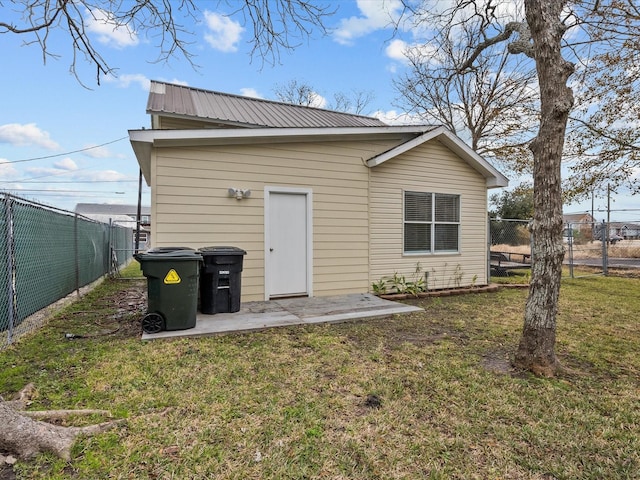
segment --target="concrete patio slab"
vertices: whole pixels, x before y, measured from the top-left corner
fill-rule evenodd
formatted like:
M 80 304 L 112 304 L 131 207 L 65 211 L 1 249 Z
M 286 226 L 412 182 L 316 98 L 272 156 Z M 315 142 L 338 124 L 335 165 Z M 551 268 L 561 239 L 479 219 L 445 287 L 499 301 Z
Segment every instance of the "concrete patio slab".
M 260 302 L 247 302 L 242 304 L 240 312 L 209 315 L 198 313 L 195 327 L 187 330 L 165 331 L 154 334 L 143 333 L 142 340 L 149 340 L 165 338 L 194 337 L 260 330 L 277 327 L 323 323 L 332 323 L 414 312 L 424 310 L 418 307 L 382 299 L 370 294 L 353 294 L 339 296 L 283 299 Z

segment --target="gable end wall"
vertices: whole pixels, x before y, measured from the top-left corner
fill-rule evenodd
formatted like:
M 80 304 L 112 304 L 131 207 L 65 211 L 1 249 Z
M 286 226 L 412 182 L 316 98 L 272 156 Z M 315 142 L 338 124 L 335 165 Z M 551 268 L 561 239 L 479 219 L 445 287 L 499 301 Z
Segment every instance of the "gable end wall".
M 428 273 L 428 288 L 449 288 L 457 286 L 482 285 L 487 284 L 487 190 L 484 178 L 440 142 L 429 142 L 371 169 L 370 209 L 371 213 L 371 282 L 375 282 L 384 277 L 390 277 L 396 272 L 411 280 L 414 276 L 418 262 L 422 270 L 421 277 Z M 460 252 L 455 254 L 403 255 L 403 194 L 404 190 L 461 195 L 461 239 Z

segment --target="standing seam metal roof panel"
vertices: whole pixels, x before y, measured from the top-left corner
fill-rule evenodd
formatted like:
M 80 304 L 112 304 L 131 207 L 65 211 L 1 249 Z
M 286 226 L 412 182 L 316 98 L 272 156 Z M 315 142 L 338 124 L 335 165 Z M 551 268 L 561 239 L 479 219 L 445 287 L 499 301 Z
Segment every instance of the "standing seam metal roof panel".
M 333 111 L 235 95 L 152 81 L 147 106 L 147 113 L 175 115 L 212 120 L 223 123 L 242 124 L 248 127 L 271 127 L 275 128 L 300 127 L 316 128 L 321 127 L 343 127 L 386 126 L 385 123 L 376 118 Z

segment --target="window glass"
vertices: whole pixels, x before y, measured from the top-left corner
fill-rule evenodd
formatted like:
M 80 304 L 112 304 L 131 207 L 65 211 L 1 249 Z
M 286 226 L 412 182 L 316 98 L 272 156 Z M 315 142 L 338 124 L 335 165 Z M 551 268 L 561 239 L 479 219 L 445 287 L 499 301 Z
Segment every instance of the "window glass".
M 432 212 L 432 195 L 428 193 L 414 192 L 405 192 L 405 221 L 430 221 Z
M 459 248 L 460 214 L 460 195 L 440 194 L 425 192 L 404 192 L 404 253 L 458 252 Z
M 431 224 L 405 224 L 404 248 L 405 252 L 430 252 L 431 234 Z

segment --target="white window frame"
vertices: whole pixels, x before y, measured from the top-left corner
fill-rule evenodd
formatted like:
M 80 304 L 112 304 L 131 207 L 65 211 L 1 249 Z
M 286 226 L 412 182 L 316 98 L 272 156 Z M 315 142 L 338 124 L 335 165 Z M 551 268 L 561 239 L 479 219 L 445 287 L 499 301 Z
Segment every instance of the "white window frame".
M 402 205 L 403 209 L 402 226 L 403 237 L 402 239 L 403 255 L 408 256 L 423 255 L 460 254 L 461 234 L 461 195 L 438 192 L 426 192 L 414 190 L 403 190 Z M 427 221 L 412 221 L 406 219 L 406 198 L 407 194 L 412 194 L 431 195 L 431 219 Z M 406 229 L 406 224 L 419 224 L 430 225 L 430 249 L 407 251 L 405 243 Z M 458 210 L 457 215 L 458 221 L 454 222 L 444 221 L 436 221 L 436 199 L 437 195 L 458 197 Z M 457 225 L 457 249 L 435 250 L 435 235 L 436 225 Z

